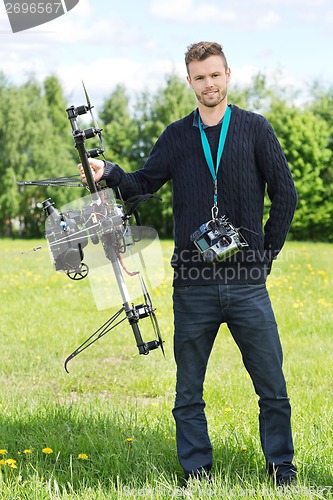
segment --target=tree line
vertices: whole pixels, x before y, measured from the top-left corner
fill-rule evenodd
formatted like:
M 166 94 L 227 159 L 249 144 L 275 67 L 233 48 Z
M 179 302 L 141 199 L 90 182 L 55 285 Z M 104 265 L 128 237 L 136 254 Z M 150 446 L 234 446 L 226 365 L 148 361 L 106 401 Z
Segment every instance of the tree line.
M 52 187 L 22 187 L 16 185 L 15 180 L 31 180 L 73 175 L 77 173 L 78 154 L 75 149 L 66 109 L 71 104 L 67 100 L 59 80 L 52 74 L 41 84 L 31 77 L 21 85 L 13 85 L 4 75 L 0 75 L 0 145 L 2 153 L 0 164 L 0 237 L 42 237 L 44 230 L 44 215 L 39 205 L 41 201 L 51 197 L 58 208 L 67 203 L 88 193 L 82 188 Z M 294 178 L 299 197 L 298 205 L 290 233 L 291 238 L 299 240 L 333 241 L 333 87 L 325 87 L 315 81 L 309 88 L 309 98 L 301 100 L 301 91 L 294 88 L 283 88 L 278 81 L 269 85 L 264 74 L 257 74 L 248 86 L 233 86 L 229 94 L 229 102 L 264 115 L 271 123 L 284 150 Z M 126 171 L 133 171 L 142 167 L 152 147 L 160 134 L 168 124 L 191 112 L 196 106 L 193 93 L 177 75 L 171 74 L 166 77 L 165 82 L 155 93 L 143 92 L 131 98 L 125 85 L 118 85 L 104 100 L 98 111 L 99 126 L 103 129 L 103 136 L 106 148 L 106 158 L 121 165 Z M 140 206 L 141 219 L 145 225 L 152 225 L 158 230 L 161 237 L 171 237 L 173 229 L 171 184 L 167 183 L 158 194 L 164 201 L 152 200 Z

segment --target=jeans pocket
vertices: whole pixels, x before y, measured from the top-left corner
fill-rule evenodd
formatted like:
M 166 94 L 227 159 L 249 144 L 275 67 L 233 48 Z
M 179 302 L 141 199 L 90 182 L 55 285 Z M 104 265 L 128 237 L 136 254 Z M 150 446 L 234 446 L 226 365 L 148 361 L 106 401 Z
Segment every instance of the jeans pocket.
M 193 285 L 189 285 L 185 286 L 180 286 L 174 287 L 174 294 L 181 293 L 185 293 L 193 288 Z
M 264 283 L 258 283 L 256 284 L 246 284 L 245 286 L 246 288 L 255 290 L 264 289 L 266 288 L 266 284 Z

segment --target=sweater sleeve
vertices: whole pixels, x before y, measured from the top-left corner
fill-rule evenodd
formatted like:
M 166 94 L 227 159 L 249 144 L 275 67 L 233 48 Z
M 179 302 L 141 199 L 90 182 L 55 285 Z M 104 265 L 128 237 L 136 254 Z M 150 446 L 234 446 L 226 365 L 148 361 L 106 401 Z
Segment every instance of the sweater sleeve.
M 270 124 L 266 120 L 260 134 L 256 149 L 257 160 L 267 186 L 267 193 L 271 203 L 268 219 L 264 227 L 264 247 L 268 258 L 270 262 L 276 258 L 284 244 L 293 218 L 297 203 L 297 194 L 293 179 L 287 161 L 280 144 Z
M 118 165 L 110 162 L 106 162 L 104 174 L 102 179 L 106 181 L 107 186 L 111 188 L 119 188 L 125 200 L 133 196 L 157 192 L 171 177 L 171 161 L 167 146 L 168 142 L 167 137 L 167 129 L 161 135 L 154 146 L 143 168 L 133 172 L 126 172 Z

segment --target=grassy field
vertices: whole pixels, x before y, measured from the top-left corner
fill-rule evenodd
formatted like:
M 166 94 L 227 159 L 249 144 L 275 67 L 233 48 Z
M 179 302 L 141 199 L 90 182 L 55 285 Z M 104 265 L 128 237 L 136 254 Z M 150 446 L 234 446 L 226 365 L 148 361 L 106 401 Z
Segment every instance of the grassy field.
M 123 323 L 69 363 L 69 375 L 64 371 L 63 361 L 76 347 L 109 318 L 113 310 L 97 311 L 88 280 L 73 283 L 63 274 L 53 271 L 47 249 L 21 255 L 41 242 L 1 240 L 0 245 L 1 377 L 0 396 L 0 499 L 78 499 L 149 498 L 153 499 L 194 498 L 288 499 L 333 498 L 332 372 L 333 360 L 333 245 L 311 243 L 287 243 L 269 278 L 268 284 L 280 331 L 285 357 L 284 368 L 293 410 L 293 428 L 299 479 L 298 484 L 286 490 L 275 490 L 266 476 L 259 439 L 257 399 L 236 347 L 224 324 L 221 329 L 209 364 L 205 392 L 210 433 L 214 449 L 214 472 L 211 484 L 192 484 L 186 489 L 182 488 L 182 472 L 177 460 L 174 423 L 171 413 L 174 400 L 175 368 L 172 347 L 171 273 L 168 263 L 172 248 L 171 242 L 162 242 L 167 276 L 153 296 L 165 342 L 166 359 L 158 349 L 147 356 L 138 356 L 133 335 L 127 324 Z M 140 324 L 144 334 L 147 323 L 144 319 Z

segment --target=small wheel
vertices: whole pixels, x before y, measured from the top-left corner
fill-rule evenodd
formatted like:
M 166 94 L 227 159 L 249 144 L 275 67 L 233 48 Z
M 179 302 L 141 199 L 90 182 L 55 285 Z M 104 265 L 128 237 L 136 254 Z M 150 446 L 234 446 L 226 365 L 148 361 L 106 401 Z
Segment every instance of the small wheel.
M 89 270 L 88 266 L 86 264 L 82 263 L 80 266 L 80 270 L 79 271 L 75 270 L 71 271 L 67 271 L 67 274 L 70 279 L 75 280 L 81 280 L 85 278 L 88 274 Z

